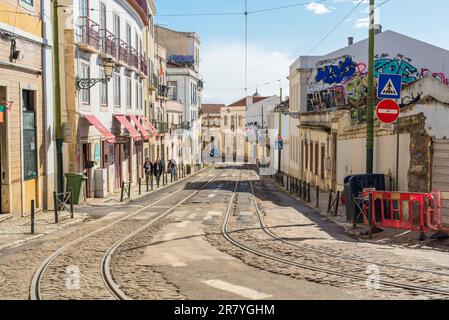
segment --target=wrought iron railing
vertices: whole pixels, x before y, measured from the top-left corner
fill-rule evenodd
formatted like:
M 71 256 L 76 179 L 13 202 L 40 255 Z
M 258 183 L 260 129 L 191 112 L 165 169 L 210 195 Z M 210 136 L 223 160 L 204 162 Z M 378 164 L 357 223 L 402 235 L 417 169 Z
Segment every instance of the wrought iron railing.
M 100 42 L 99 25 L 88 17 L 83 16 L 78 18 L 77 26 L 78 26 L 77 30 L 78 42 L 80 44 L 85 44 L 93 47 L 100 50 Z
M 106 29 L 100 29 L 99 32 L 100 36 L 101 50 L 102 53 L 107 54 L 116 58 L 118 58 L 117 53 L 117 48 L 115 35 L 110 32 Z

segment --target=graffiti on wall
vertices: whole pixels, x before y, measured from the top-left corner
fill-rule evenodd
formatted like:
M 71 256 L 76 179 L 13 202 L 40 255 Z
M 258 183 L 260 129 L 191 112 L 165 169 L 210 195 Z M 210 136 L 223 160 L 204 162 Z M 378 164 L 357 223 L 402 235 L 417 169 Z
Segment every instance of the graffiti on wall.
M 317 63 L 316 73 L 308 85 L 308 107 L 309 111 L 313 111 L 332 108 L 356 108 L 366 104 L 368 85 L 368 68 L 366 63 L 362 62 L 356 62 L 353 57 L 346 55 L 340 57 L 324 60 Z M 434 72 L 425 68 L 418 69 L 413 63 L 411 59 L 402 54 L 391 56 L 387 53 L 375 55 L 374 75 L 375 77 L 375 87 L 377 87 L 377 78 L 381 73 L 396 74 L 401 75 L 403 84 L 409 84 L 422 78 L 433 77 L 445 85 L 449 85 L 449 80 L 444 73 L 438 72 Z
M 317 69 L 316 81 L 317 83 L 322 82 L 329 84 L 341 83 L 342 82 L 353 77 L 356 71 L 356 63 L 353 62 L 352 57 L 345 57 L 345 59 L 340 61 L 337 65 L 328 65 Z

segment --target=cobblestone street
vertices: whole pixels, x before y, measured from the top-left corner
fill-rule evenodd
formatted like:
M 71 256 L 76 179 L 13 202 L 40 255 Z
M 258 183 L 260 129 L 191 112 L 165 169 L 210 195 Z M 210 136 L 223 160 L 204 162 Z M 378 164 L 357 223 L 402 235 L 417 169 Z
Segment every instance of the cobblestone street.
M 203 170 L 161 189 L 141 196 L 121 205 L 98 205 L 92 213 L 76 214 L 73 223 L 61 223 L 58 228 L 36 238 L 25 238 L 20 242 L 0 250 L 0 298 L 5 299 L 195 299 L 210 299 L 217 300 L 240 299 L 446 299 L 449 295 L 449 254 L 443 250 L 435 250 L 424 245 L 418 246 L 369 242 L 360 239 L 284 192 L 267 176 L 259 176 L 254 168 L 241 165 L 218 165 Z M 3 221 L 12 229 L 15 220 Z M 76 208 L 81 211 L 87 211 L 82 207 Z M 41 219 L 50 218 L 44 214 Z

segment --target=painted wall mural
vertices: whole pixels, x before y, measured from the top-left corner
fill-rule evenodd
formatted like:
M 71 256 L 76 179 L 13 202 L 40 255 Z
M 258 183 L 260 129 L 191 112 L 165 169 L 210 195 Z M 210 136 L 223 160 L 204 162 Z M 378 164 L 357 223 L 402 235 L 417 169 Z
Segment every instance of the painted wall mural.
M 335 58 L 319 61 L 312 73 L 308 86 L 308 111 L 314 111 L 323 110 L 331 108 L 342 108 L 357 109 L 361 106 L 366 105 L 368 86 L 368 67 L 366 62 L 355 61 L 355 56 L 345 55 Z M 408 84 L 426 77 L 433 77 L 444 84 L 449 85 L 449 80 L 444 73 L 434 71 L 414 65 L 412 59 L 402 54 L 392 55 L 386 53 L 375 55 L 374 74 L 375 78 L 375 86 L 377 89 L 377 78 L 380 74 L 384 73 L 401 75 L 403 84 Z

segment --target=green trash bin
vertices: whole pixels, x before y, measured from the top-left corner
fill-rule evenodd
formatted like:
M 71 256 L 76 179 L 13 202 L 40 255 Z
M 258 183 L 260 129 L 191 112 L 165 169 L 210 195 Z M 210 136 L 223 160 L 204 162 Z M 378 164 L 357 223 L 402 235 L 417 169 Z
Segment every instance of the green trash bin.
M 85 197 L 85 184 L 87 180 L 87 177 L 82 174 L 78 173 L 65 173 L 66 181 L 66 192 L 67 192 L 71 189 L 73 193 L 72 195 L 73 199 L 73 204 L 80 204 L 80 202 L 82 202 Z

